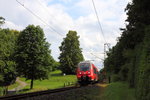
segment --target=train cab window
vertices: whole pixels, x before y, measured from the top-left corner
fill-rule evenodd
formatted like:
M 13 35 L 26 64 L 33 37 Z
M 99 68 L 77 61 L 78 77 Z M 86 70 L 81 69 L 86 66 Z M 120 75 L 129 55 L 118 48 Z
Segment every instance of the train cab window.
M 80 71 L 86 71 L 90 70 L 90 64 L 88 63 L 82 63 L 78 66 L 80 67 Z

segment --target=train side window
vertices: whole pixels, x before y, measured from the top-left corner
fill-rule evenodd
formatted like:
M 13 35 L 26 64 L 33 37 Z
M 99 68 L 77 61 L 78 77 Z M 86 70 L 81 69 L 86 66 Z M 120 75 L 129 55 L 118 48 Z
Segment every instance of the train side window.
M 94 73 L 97 74 L 97 72 L 95 68 L 94 69 Z

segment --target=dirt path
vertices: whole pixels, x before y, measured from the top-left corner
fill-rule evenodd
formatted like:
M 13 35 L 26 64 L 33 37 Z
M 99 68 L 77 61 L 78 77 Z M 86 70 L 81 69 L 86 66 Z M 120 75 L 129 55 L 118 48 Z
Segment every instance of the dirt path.
M 8 90 L 9 93 L 11 93 L 19 91 L 24 88 L 27 84 L 27 83 L 20 80 L 18 76 L 16 80 L 16 82 L 20 85 L 15 88 Z

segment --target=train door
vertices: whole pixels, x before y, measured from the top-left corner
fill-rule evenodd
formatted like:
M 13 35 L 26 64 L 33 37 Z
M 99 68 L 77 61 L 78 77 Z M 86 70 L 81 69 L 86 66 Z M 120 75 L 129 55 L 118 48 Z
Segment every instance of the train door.
M 96 78 L 96 70 L 93 64 L 93 69 L 94 75 L 93 73 L 94 78 L 94 82 Z

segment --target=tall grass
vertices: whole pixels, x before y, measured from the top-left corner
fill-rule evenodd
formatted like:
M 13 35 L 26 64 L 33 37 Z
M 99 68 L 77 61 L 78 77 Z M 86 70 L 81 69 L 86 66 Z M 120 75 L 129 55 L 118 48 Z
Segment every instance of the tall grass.
M 128 84 L 121 82 L 117 82 L 109 84 L 107 88 L 106 88 L 103 96 L 104 100 L 136 100 L 135 97 L 135 90 L 128 87 Z
M 0 96 L 4 95 L 3 94 L 3 89 L 4 88 L 0 87 Z

